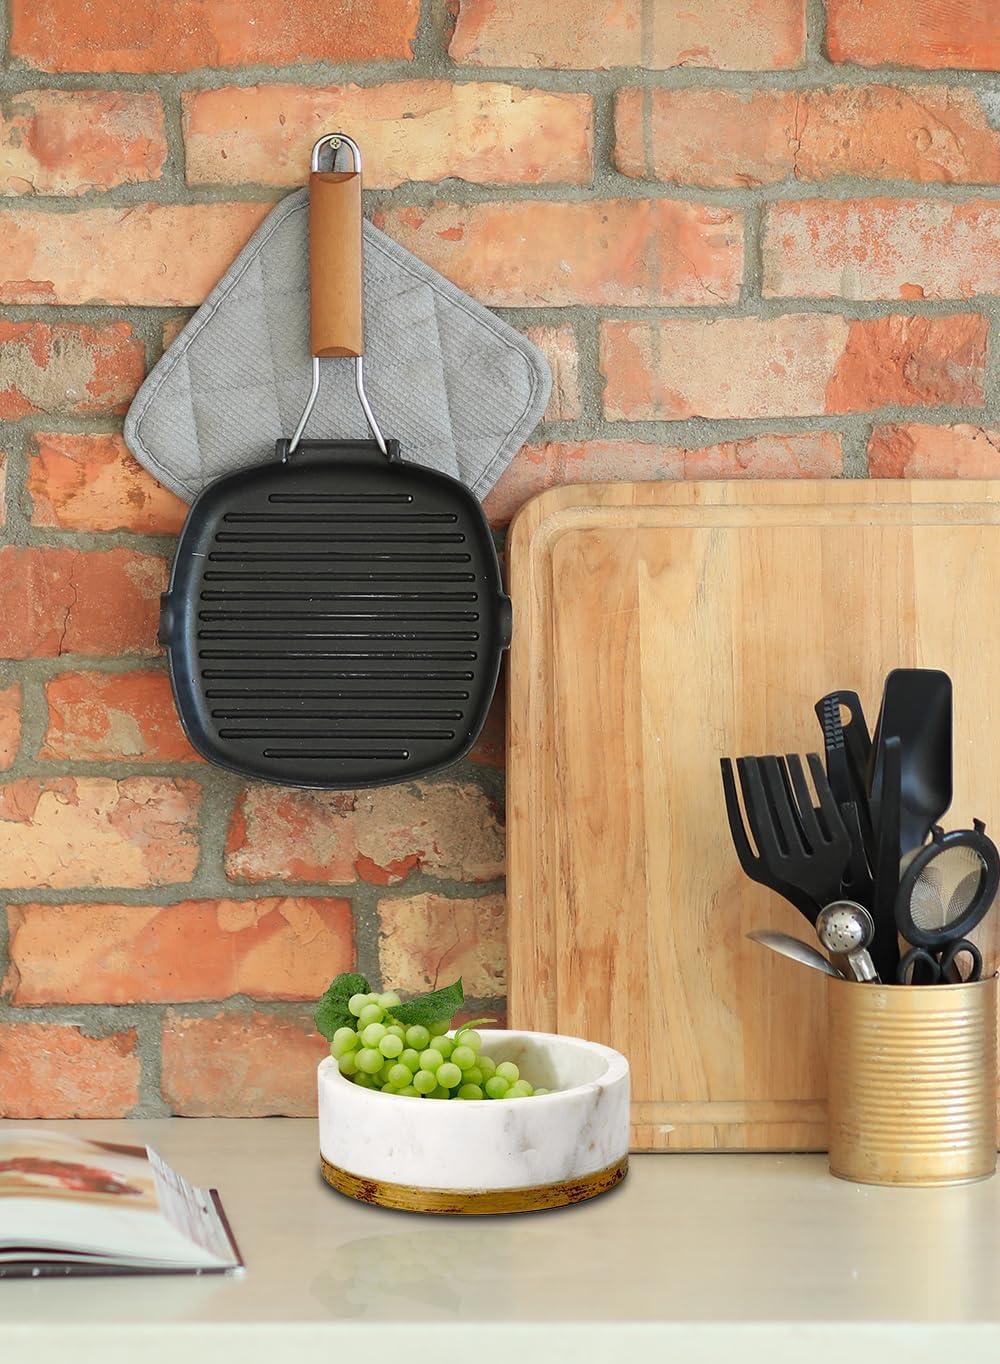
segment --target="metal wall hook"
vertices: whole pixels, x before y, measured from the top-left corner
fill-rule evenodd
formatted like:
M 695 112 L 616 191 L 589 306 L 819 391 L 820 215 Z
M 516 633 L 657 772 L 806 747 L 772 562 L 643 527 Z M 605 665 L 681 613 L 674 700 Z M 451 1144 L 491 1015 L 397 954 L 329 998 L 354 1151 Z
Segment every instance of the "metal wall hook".
M 339 132 L 325 135 L 316 141 L 313 147 L 310 160 L 311 173 L 319 172 L 322 153 L 328 146 L 332 151 L 333 157 L 330 169 L 335 168 L 338 150 L 342 147 L 348 148 L 353 160 L 353 172 L 360 175 L 362 167 L 362 155 L 358 144 L 348 135 Z M 371 433 L 383 455 L 388 455 L 386 442 L 369 402 L 364 385 L 363 356 L 355 356 L 355 383 L 357 395 Z M 304 407 L 288 446 L 285 458 L 297 449 L 318 397 L 320 384 L 320 357 L 313 356 L 311 387 Z

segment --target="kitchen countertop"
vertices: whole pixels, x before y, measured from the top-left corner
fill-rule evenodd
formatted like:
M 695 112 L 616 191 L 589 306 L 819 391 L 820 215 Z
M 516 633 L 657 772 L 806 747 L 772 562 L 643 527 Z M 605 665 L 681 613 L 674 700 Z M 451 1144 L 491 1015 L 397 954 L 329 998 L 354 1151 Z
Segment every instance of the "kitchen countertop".
M 364 1207 L 329 1191 L 318 1175 L 316 1123 L 308 1120 L 166 1120 L 17 1125 L 82 1131 L 102 1139 L 150 1143 L 193 1182 L 218 1187 L 248 1268 L 244 1277 L 0 1281 L 0 1356 L 45 1364 L 175 1364 L 285 1362 L 293 1346 L 301 1358 L 388 1358 L 408 1363 L 531 1364 L 568 1349 L 578 1364 L 676 1351 L 685 1364 L 720 1360 L 842 1362 L 935 1361 L 960 1348 L 964 1364 L 1000 1357 L 1000 1180 L 939 1191 L 857 1187 L 828 1177 L 824 1156 L 663 1154 L 633 1157 L 630 1175 L 620 1188 L 588 1204 L 552 1212 L 496 1218 L 433 1218 Z

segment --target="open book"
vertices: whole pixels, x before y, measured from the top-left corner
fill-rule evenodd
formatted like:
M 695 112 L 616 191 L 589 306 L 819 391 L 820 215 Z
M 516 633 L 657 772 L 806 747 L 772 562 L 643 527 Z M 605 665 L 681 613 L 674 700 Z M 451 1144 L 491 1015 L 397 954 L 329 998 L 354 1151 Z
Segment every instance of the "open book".
M 226 1272 L 241 1269 L 243 1263 L 216 1192 L 194 1188 L 148 1148 L 120 1145 L 48 1131 L 15 1128 L 0 1132 L 0 1278 L 51 1275 L 192 1272 Z

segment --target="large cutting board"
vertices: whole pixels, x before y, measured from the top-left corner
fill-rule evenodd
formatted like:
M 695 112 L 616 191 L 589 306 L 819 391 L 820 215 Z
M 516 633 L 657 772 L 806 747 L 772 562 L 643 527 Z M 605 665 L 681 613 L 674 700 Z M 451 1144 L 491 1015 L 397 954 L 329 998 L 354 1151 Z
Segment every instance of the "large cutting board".
M 947 822 L 1000 819 L 1000 732 L 996 698 L 1000 682 L 1000 483 L 805 481 L 580 485 L 548 491 L 525 506 L 511 529 L 508 564 L 515 623 L 510 667 L 508 801 L 511 1026 L 582 1035 L 621 1048 L 633 1063 L 633 1149 L 821 1149 L 825 1146 L 824 980 L 745 941 L 748 928 L 766 925 L 809 937 L 809 924 L 784 902 L 741 876 L 729 839 L 719 775 L 719 756 L 822 749 L 812 703 L 835 686 L 858 690 L 874 724 L 884 673 L 898 665 L 945 668 L 955 682 L 955 800 Z M 979 933 L 990 970 L 996 967 L 1000 914 L 995 910 Z

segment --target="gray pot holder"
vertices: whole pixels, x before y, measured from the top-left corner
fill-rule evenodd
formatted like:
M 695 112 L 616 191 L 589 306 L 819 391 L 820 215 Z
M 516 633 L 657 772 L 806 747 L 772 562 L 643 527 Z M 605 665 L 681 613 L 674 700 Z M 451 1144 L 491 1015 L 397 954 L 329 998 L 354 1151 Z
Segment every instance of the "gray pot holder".
M 308 192 L 304 189 L 290 194 L 273 210 L 143 383 L 128 413 L 123 435 L 134 456 L 161 482 L 189 502 L 216 477 L 274 458 L 275 440 L 292 435 L 310 388 L 311 364 L 308 342 Z M 462 479 L 480 498 L 488 492 L 543 415 L 552 383 L 545 357 L 529 341 L 366 221 L 364 227 L 365 385 L 384 436 L 400 440 L 402 457 Z M 366 438 L 370 435 L 357 399 L 351 360 L 324 360 L 319 397 L 304 436 L 309 439 Z

